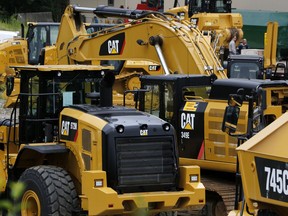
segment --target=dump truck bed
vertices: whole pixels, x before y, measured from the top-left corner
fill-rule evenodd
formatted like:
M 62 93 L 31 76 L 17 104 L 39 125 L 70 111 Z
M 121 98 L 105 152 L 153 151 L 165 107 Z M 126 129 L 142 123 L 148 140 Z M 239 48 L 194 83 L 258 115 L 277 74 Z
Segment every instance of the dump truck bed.
M 245 197 L 248 205 L 261 209 L 269 209 L 281 213 L 278 215 L 288 215 L 288 168 L 287 134 L 288 130 L 288 113 L 286 113 L 265 128 L 242 145 L 237 148 L 239 159 L 240 169 L 242 180 Z

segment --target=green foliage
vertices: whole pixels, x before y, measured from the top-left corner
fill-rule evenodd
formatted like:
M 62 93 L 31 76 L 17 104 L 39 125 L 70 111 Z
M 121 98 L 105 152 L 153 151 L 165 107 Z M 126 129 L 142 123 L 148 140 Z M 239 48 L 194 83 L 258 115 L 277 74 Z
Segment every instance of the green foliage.
M 7 1 L 3 1 L 0 5 L 0 21 L 5 21 L 5 22 L 13 15 L 15 15 L 21 13 L 42 12 L 50 12 L 52 11 L 54 21 L 59 22 L 64 11 L 69 2 L 68 0 L 20 0 L 22 1 L 16 0 L 5 0 Z
M 9 184 L 10 188 L 10 195 L 11 199 L 4 199 L 0 200 L 0 209 L 4 209 L 7 210 L 9 216 L 17 215 L 15 214 L 20 211 L 21 207 L 21 202 L 17 202 L 17 200 L 19 200 L 23 193 L 25 188 L 24 184 L 19 182 L 13 182 Z
M 13 31 L 19 31 L 20 33 L 20 28 L 21 24 L 18 20 L 13 17 L 5 21 L 0 21 L 0 30 Z

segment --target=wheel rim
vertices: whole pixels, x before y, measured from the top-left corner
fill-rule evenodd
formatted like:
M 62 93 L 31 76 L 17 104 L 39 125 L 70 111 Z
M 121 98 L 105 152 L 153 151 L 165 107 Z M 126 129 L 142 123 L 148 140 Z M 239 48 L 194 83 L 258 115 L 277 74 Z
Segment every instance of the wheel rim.
M 21 208 L 21 215 L 24 216 L 40 216 L 41 209 L 40 202 L 40 201 L 37 195 L 34 191 L 30 190 L 29 190 L 25 192 L 22 199 Z

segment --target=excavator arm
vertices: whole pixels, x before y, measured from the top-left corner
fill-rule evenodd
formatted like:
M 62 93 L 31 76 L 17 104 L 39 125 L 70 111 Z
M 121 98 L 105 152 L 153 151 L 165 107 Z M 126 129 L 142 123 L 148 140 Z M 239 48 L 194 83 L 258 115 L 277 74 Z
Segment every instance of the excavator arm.
M 56 44 L 58 64 L 94 64 L 99 61 L 120 60 L 149 61 L 161 64 L 163 69 L 166 74 L 174 73 L 185 74 L 200 74 L 209 75 L 214 74 L 219 78 L 226 78 L 226 74 L 211 47 L 199 30 L 195 28 L 187 21 L 180 21 L 175 15 L 156 12 L 152 11 L 130 10 L 102 6 L 95 8 L 88 8 L 68 6 L 62 18 L 60 29 Z M 131 22 L 122 24 L 95 32 L 91 34 L 87 34 L 86 30 L 81 20 L 81 14 L 86 12 L 93 13 L 99 17 L 116 17 L 133 19 Z M 50 55 L 47 49 L 45 56 L 45 62 L 49 61 Z

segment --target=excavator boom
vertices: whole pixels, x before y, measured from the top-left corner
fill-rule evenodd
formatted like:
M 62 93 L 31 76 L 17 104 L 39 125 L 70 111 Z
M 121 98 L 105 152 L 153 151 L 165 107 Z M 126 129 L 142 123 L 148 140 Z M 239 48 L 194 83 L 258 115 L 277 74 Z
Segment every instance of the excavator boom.
M 181 21 L 174 15 L 150 11 L 130 10 L 100 6 L 93 10 L 86 8 L 68 6 L 62 18 L 59 34 L 56 44 L 58 64 L 92 64 L 104 60 L 136 60 L 134 61 L 145 60 L 161 64 L 166 74 L 174 73 L 185 74 L 198 74 L 209 75 L 214 74 L 219 78 L 226 78 L 226 74 L 211 47 L 202 34 L 187 21 Z M 87 34 L 86 30 L 82 23 L 80 13 L 92 12 L 100 17 L 105 17 L 109 16 L 133 19 L 131 22 L 122 24 L 95 32 L 91 34 Z M 49 64 L 49 53 L 47 49 L 45 56 L 45 63 Z

